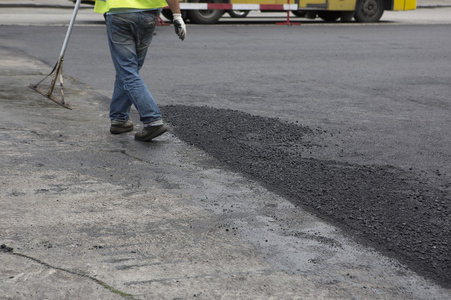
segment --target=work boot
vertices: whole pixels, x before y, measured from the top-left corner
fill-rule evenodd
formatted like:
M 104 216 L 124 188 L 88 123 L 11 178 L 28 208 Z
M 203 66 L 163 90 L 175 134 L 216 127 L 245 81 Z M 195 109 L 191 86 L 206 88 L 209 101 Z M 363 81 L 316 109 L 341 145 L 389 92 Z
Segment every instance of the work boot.
M 119 134 L 134 130 L 133 129 L 133 125 L 132 121 L 129 120 L 125 121 L 116 120 L 112 120 L 111 122 L 110 133 L 113 134 Z
M 161 135 L 167 131 L 167 128 L 163 125 L 159 125 L 155 126 L 148 126 L 144 127 L 142 131 L 136 133 L 135 135 L 135 139 L 141 141 L 147 142 L 152 140 L 152 139 L 157 137 Z

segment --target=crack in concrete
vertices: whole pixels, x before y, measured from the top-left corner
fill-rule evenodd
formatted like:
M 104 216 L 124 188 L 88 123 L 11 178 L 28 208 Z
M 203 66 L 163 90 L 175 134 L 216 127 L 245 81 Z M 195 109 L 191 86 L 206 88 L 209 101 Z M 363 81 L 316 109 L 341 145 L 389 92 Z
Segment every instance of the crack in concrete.
M 0 253 L 6 253 L 29 259 L 48 268 L 57 270 L 61 271 L 77 276 L 83 277 L 91 280 L 112 292 L 113 293 L 121 296 L 127 299 L 135 300 L 139 300 L 139 299 L 130 294 L 128 294 L 117 289 L 101 280 L 85 274 L 81 274 L 70 270 L 59 267 L 53 266 L 47 263 L 33 257 L 21 253 L 13 252 L 13 248 L 2 245 Z

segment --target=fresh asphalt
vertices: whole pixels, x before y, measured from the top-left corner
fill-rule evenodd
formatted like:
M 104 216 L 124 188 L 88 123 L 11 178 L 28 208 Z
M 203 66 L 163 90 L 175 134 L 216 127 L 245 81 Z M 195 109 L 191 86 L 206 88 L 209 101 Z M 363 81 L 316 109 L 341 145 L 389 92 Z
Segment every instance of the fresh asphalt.
M 395 260 L 390 260 L 373 251 L 373 247 L 408 264 L 411 268 L 445 286 L 448 281 L 449 223 L 446 218 L 449 207 L 449 189 L 429 185 L 402 169 L 387 165 L 368 166 L 304 157 L 313 150 L 330 146 L 324 136 L 328 134 L 311 127 L 282 122 L 276 119 L 259 117 L 236 111 L 178 105 L 162 107 L 172 131 L 149 145 L 135 142 L 132 135 L 110 136 L 107 131 L 106 97 L 68 77 L 65 83 L 66 96 L 74 103 L 72 112 L 61 108 L 25 87 L 30 83 L 41 79 L 50 66 L 19 51 L 13 44 L 1 47 L 1 131 L 2 137 L 1 242 L 4 246 L 0 258 L 3 266 L 0 287 L 6 298 L 85 298 L 108 299 L 124 297 L 146 299 L 164 298 L 289 299 L 376 299 L 385 298 L 408 299 L 449 299 L 449 291 L 413 273 Z M 310 211 L 331 223 L 324 223 L 304 210 Z M 371 247 L 361 247 L 355 240 Z M 415 255 L 406 258 L 403 252 Z

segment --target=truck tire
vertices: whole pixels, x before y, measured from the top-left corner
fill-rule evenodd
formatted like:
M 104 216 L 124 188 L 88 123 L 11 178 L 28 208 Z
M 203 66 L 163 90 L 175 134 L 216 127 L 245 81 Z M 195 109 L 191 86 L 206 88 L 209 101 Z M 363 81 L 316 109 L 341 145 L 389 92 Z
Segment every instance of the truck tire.
M 189 10 L 187 13 L 187 18 L 192 22 L 198 24 L 216 24 L 221 17 L 224 13 L 224 10 Z M 193 0 L 192 3 L 222 3 L 222 1 L 220 0 L 214 0 L 210 1 L 204 0 Z
M 384 0 L 359 0 L 357 3 L 354 18 L 358 22 L 367 23 L 372 22 L 376 22 L 380 20 L 384 11 Z

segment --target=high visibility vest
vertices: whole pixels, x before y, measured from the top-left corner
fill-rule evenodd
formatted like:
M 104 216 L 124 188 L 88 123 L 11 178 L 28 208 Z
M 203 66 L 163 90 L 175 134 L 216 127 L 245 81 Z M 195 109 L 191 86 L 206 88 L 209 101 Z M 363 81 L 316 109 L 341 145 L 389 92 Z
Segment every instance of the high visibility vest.
M 110 9 L 120 8 L 141 9 L 155 9 L 165 7 L 167 6 L 167 2 L 164 0 L 96 0 L 95 5 L 94 11 L 102 14 L 106 13 L 110 11 Z

